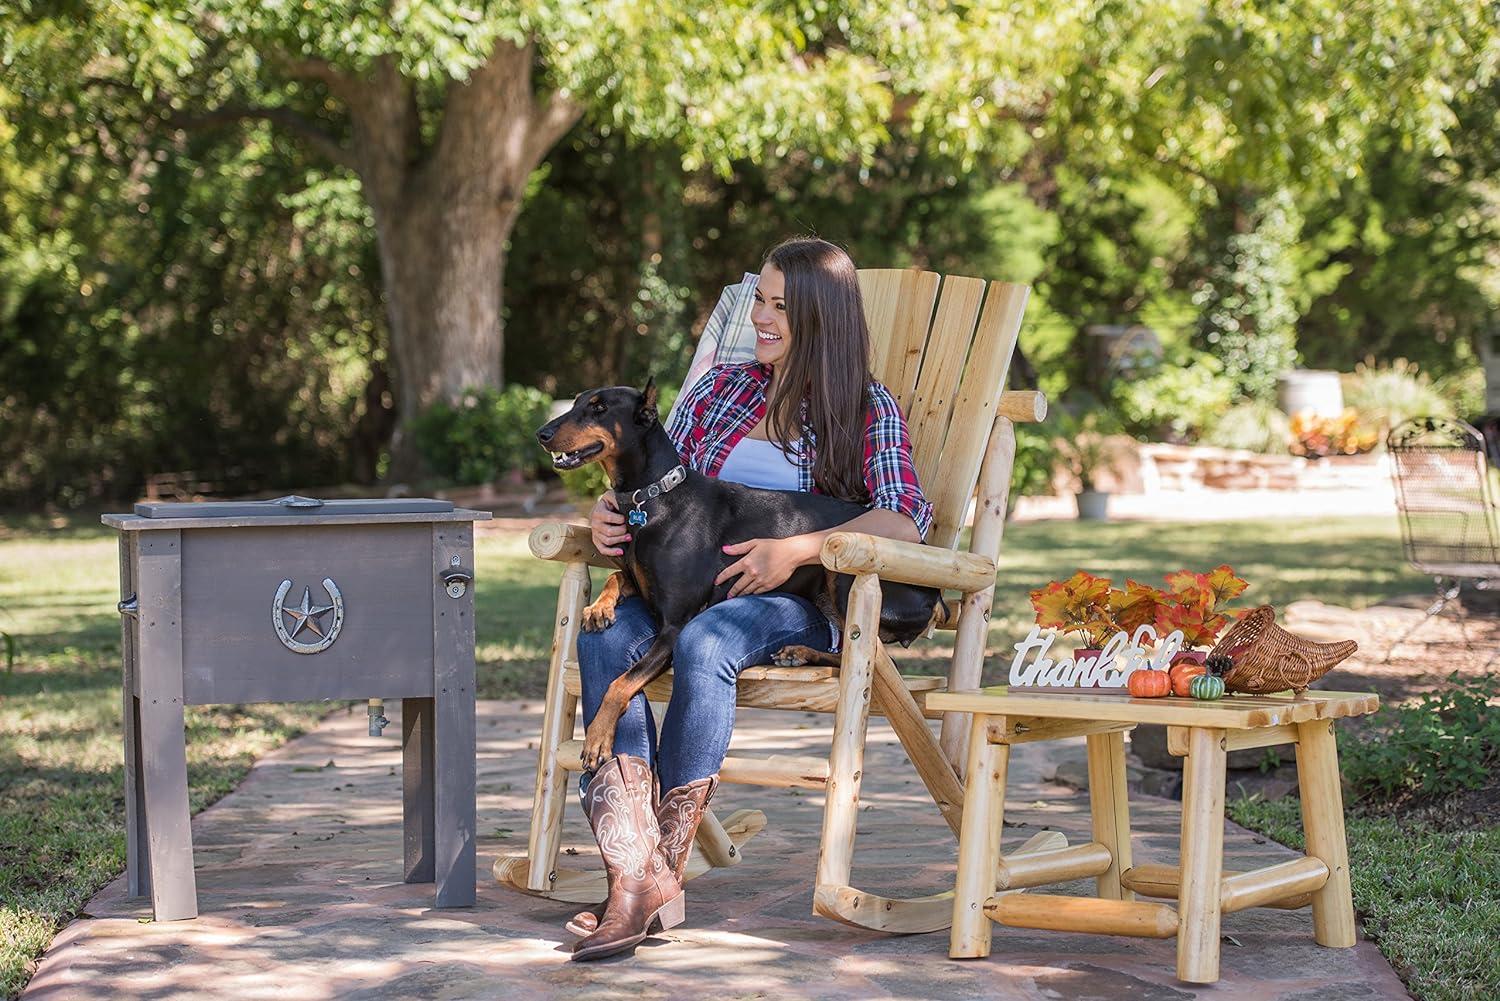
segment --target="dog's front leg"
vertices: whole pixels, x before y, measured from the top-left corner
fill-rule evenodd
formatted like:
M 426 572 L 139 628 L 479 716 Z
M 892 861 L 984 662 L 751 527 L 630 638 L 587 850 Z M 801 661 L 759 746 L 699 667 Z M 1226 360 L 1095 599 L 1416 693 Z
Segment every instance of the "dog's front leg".
M 612 625 L 615 620 L 616 606 L 620 600 L 638 593 L 632 578 L 622 571 L 615 571 L 609 576 L 598 598 L 585 608 L 581 622 L 582 630 L 589 632 L 600 631 Z
M 612 682 L 606 691 L 598 711 L 590 722 L 586 730 L 582 761 L 585 770 L 594 771 L 612 755 L 616 726 L 634 697 L 670 666 L 672 651 L 678 629 L 664 626 L 647 652 L 639 661 Z

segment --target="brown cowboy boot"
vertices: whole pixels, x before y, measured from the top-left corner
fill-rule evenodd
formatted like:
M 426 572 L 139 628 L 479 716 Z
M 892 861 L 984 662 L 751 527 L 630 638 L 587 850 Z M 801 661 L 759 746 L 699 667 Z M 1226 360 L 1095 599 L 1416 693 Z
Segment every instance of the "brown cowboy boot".
M 654 920 L 658 920 L 666 930 L 682 923 L 684 899 L 681 884 L 660 848 L 658 826 L 653 805 L 654 781 L 649 765 L 642 759 L 618 754 L 598 770 L 585 792 L 586 808 L 609 879 L 609 899 L 596 931 L 576 944 L 572 958 L 579 961 L 603 958 L 631 949 L 647 936 Z
M 656 809 L 662 852 L 677 878 L 681 883 L 696 832 L 706 807 L 717 787 L 718 779 L 715 775 L 675 788 L 664 795 Z M 594 931 L 603 912 L 603 904 L 576 914 L 566 925 L 567 930 L 585 937 Z

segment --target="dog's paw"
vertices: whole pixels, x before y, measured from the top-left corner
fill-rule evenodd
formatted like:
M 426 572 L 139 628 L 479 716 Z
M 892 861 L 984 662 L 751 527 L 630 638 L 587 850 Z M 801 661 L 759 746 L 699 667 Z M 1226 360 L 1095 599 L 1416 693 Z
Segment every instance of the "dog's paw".
M 808 662 L 806 655 L 807 647 L 800 645 L 789 645 L 781 649 L 771 658 L 774 665 L 784 667 L 794 667 L 805 666 Z
M 598 728 L 591 727 L 586 732 L 583 750 L 581 754 L 581 762 L 584 770 L 592 772 L 598 769 L 610 756 L 613 739 L 613 734 L 602 734 Z
M 581 621 L 581 628 L 587 632 L 597 632 L 609 628 L 615 622 L 615 601 L 605 603 L 601 601 L 592 604 L 585 608 Z

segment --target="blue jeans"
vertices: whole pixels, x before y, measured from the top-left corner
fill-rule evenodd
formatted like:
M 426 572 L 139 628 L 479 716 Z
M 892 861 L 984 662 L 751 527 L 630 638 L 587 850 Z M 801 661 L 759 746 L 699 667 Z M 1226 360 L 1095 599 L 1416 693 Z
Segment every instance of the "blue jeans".
M 718 773 L 726 754 L 735 720 L 737 675 L 747 666 L 766 664 L 784 645 L 804 645 L 823 651 L 832 651 L 835 636 L 830 620 L 805 598 L 776 593 L 737 597 L 712 606 L 695 616 L 678 634 L 672 656 L 673 692 L 658 735 L 645 695 L 636 696 L 619 722 L 612 750 L 643 758 L 655 766 L 662 790 L 669 790 Z M 643 598 L 633 596 L 618 602 L 614 624 L 599 632 L 578 634 L 578 657 L 585 723 L 594 719 L 608 686 L 647 652 L 659 629 Z

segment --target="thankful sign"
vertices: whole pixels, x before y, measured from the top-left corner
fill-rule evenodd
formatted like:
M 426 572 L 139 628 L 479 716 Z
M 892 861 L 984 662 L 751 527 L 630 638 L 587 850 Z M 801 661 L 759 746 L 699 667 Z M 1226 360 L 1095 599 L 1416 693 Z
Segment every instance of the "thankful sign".
M 1249 585 L 1224 564 L 1204 574 L 1185 569 L 1164 576 L 1165 588 L 1127 579 L 1124 588 L 1115 588 L 1110 580 L 1080 570 L 1066 580 L 1053 582 L 1029 594 L 1037 621 L 1024 641 L 1017 643 L 1009 678 L 1012 688 L 1067 691 L 1082 689 L 1104 692 L 1125 689 L 1130 673 L 1143 668 L 1167 669 L 1176 655 L 1186 648 L 1208 647 L 1235 612 L 1225 606 Z M 1079 644 L 1088 647 L 1069 656 L 1050 656 L 1055 640 L 1072 632 L 1080 636 Z
M 1054 629 L 1043 630 L 1034 625 L 1025 639 L 1015 644 L 1016 654 L 1010 667 L 1009 680 L 1011 688 L 1058 689 L 1124 689 L 1130 672 L 1145 668 L 1164 670 L 1185 644 L 1181 630 L 1175 630 L 1160 639 L 1152 625 L 1143 623 L 1131 634 L 1120 631 L 1111 636 L 1101 649 L 1074 656 L 1050 657 L 1049 652 L 1059 633 Z

